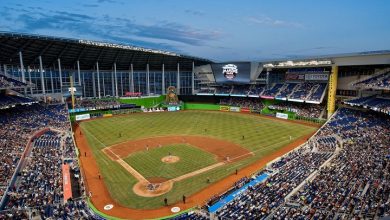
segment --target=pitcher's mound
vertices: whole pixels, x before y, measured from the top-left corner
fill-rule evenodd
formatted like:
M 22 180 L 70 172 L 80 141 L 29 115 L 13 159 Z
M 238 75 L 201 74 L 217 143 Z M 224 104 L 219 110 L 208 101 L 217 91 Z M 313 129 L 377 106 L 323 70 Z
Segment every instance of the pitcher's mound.
M 141 181 L 141 182 L 136 183 L 133 187 L 133 189 L 134 193 L 140 196 L 145 197 L 156 197 L 164 194 L 168 192 L 172 189 L 173 183 L 173 181 L 169 180 L 162 183 L 150 183 Z
M 170 155 L 172 156 L 167 156 L 162 158 L 161 161 L 165 163 L 175 163 L 179 161 L 180 159 L 180 157 L 176 156 L 174 156 Z

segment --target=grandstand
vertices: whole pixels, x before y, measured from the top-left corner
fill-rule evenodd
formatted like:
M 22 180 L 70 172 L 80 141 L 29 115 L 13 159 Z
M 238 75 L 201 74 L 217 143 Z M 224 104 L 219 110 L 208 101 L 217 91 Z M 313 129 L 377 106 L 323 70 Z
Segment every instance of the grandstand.
M 118 214 L 131 218 L 212 219 L 378 219 L 390 215 L 390 93 L 390 51 L 356 53 L 290 60 L 231 62 L 217 63 L 207 59 L 129 45 L 13 33 L 0 33 L 0 120 L 2 127 L 0 131 L 0 219 L 107 219 Z M 218 163 L 212 164 L 216 156 L 208 152 L 197 155 L 199 160 L 206 159 L 208 167 L 197 161 L 183 159 L 183 163 L 196 162 L 200 169 L 196 171 L 203 180 L 193 179 L 171 191 L 189 190 L 192 194 L 179 195 L 182 201 L 171 199 L 164 204 L 162 199 L 170 189 L 156 196 L 144 196 L 140 201 L 151 206 L 146 208 L 119 204 L 117 198 L 106 189 L 104 196 L 93 189 L 92 183 L 110 180 L 102 174 L 111 170 L 99 170 L 95 157 L 104 155 L 104 162 L 117 163 L 106 167 L 119 170 L 122 159 L 112 147 L 138 134 L 144 139 L 150 138 L 143 131 L 144 127 L 154 131 L 163 122 L 157 120 L 160 114 L 173 116 L 163 121 L 172 123 L 155 133 L 157 138 L 181 126 L 174 140 L 184 149 L 192 149 L 184 143 L 188 134 L 208 137 L 217 132 L 217 141 L 230 140 L 245 154 L 233 158 L 226 155 L 218 157 Z M 283 134 L 281 142 L 289 143 L 293 148 L 274 158 L 267 154 L 267 166 L 248 175 L 239 173 L 246 168 L 240 163 L 256 153 L 236 143 L 249 143 L 253 148 L 261 132 L 273 140 L 273 134 Z M 165 148 L 149 139 L 147 144 L 137 145 L 136 140 L 132 147 L 144 150 L 136 153 L 148 159 L 147 151 L 158 155 Z M 184 118 L 176 111 L 191 110 L 193 124 L 207 127 L 191 127 L 174 121 Z M 293 145 L 299 131 L 315 129 L 315 135 L 304 136 L 298 147 Z M 178 177 L 168 172 L 175 179 L 164 182 L 157 178 L 147 184 L 150 189 L 184 177 L 189 173 Z M 213 188 L 218 193 L 199 195 L 203 191 L 191 191 L 191 184 L 199 184 L 201 189 Z M 84 126 L 90 121 L 95 123 L 87 124 L 103 134 L 105 140 L 99 140 Z M 141 120 L 150 120 L 128 133 L 124 133 L 126 128 L 137 123 L 135 115 Z M 233 172 L 226 176 L 214 171 L 206 173 L 211 165 Z M 234 133 L 243 124 L 257 127 L 244 133 Z M 131 178 L 118 180 L 130 190 L 135 184 Z M 140 179 L 145 178 L 127 163 L 128 171 Z M 123 127 L 104 127 L 103 121 L 113 121 Z M 220 132 L 213 123 L 222 118 L 224 128 Z M 96 144 L 98 150 L 86 149 L 87 142 Z M 177 213 L 170 210 L 176 207 L 185 212 Z M 257 150 L 262 154 L 271 144 Z M 267 130 L 273 124 L 279 131 Z M 200 117 L 203 113 L 210 115 L 207 119 Z M 148 164 L 141 164 L 148 168 L 156 168 Z M 280 147 L 270 151 L 282 152 Z M 108 135 L 113 128 L 115 135 Z M 210 147 L 204 140 L 204 148 Z M 95 163 L 94 167 L 86 167 L 91 163 Z M 177 100 L 172 104 L 168 99 Z M 195 200 L 199 197 L 208 200 Z M 114 145 L 105 145 L 106 141 Z

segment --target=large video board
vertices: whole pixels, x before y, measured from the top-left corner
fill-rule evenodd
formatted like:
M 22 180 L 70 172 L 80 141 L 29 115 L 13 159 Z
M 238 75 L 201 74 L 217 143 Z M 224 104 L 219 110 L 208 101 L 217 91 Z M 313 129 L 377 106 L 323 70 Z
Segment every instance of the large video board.
M 243 84 L 247 84 L 251 81 L 250 80 L 251 62 L 228 62 L 226 63 L 219 63 L 211 64 L 212 69 L 216 82 L 216 83 L 223 84 L 232 84 L 236 83 Z

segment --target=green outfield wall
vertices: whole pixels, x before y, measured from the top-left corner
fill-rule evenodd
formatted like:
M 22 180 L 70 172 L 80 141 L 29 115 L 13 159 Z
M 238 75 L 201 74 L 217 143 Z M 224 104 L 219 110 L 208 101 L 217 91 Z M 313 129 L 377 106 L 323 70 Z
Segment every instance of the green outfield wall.
M 187 110 L 214 110 L 219 111 L 220 109 L 220 105 L 216 104 L 211 104 L 195 103 L 185 103 L 184 105 L 184 109 Z

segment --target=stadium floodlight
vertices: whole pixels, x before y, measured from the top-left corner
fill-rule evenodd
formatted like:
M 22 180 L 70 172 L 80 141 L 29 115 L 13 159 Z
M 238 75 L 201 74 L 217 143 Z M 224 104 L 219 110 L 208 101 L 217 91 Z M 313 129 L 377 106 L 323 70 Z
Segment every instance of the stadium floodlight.
M 299 61 L 295 62 L 293 61 L 289 61 L 281 62 L 276 65 L 276 67 L 284 67 L 289 66 L 287 67 L 302 66 L 311 66 L 326 65 L 330 65 L 333 63 L 329 60 L 321 60 L 323 61 L 315 60 L 312 60 L 308 61 Z
M 167 55 L 176 56 L 180 56 L 180 55 L 175 53 L 161 50 L 149 49 L 135 46 L 127 45 L 123 45 L 112 43 L 108 43 L 95 41 L 87 40 L 79 40 L 78 42 L 81 44 L 94 45 L 92 46 L 107 47 L 123 49 L 133 50 L 145 52 L 157 53 Z
M 267 68 L 271 68 L 275 66 L 271 63 L 267 64 L 265 64 L 264 67 Z

